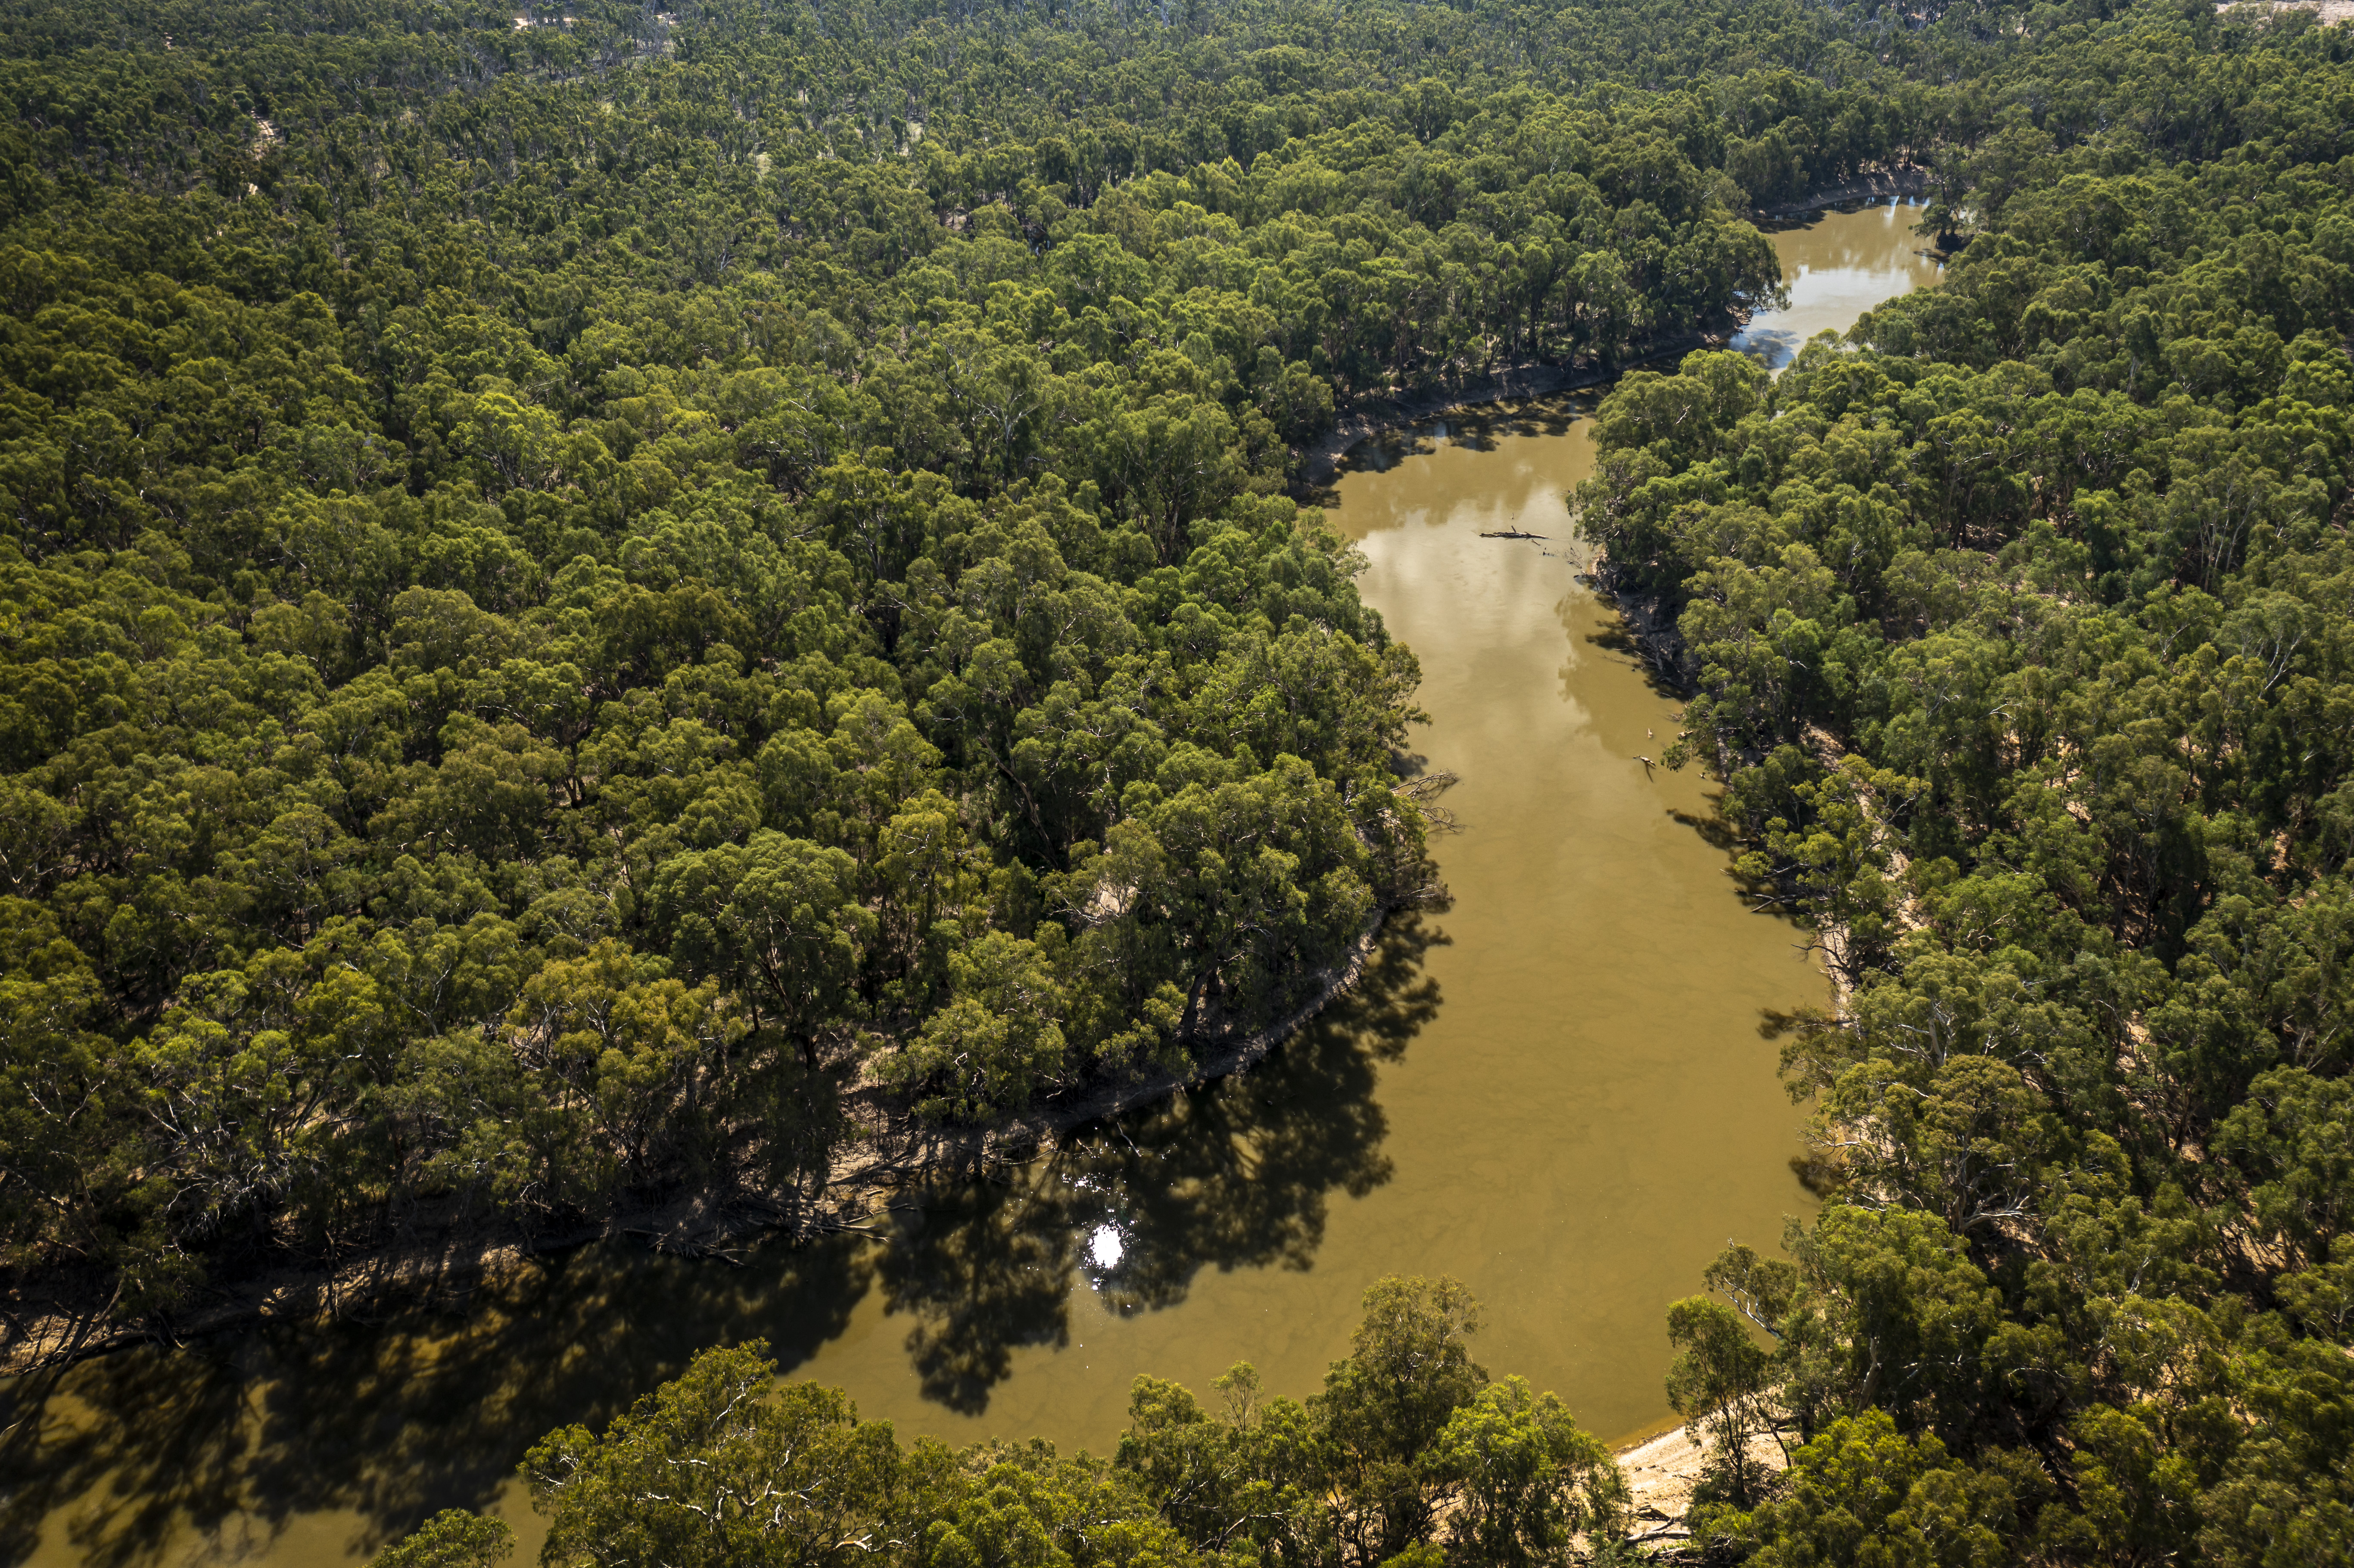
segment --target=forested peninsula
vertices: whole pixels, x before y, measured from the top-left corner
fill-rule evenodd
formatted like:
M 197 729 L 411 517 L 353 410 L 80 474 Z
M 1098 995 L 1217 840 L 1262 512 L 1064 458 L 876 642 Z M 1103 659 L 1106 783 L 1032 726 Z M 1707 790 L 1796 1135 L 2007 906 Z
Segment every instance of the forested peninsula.
M 1741 887 L 1825 948 L 1836 1002 L 1766 1023 L 1815 1128 L 1805 1173 L 1826 1202 L 1774 1255 L 1736 1245 L 1669 1312 L 1671 1398 L 1712 1452 L 1676 1555 L 1764 1564 L 2327 1564 L 2354 1561 L 2354 33 L 2303 9 L 2203 0 L 1326 5 L 1314 1 L 502 6 L 368 0 L 0 2 L 0 1270 L 13 1349 L 39 1324 L 164 1332 L 244 1279 L 461 1234 L 529 1239 L 679 1198 L 796 1213 L 881 1118 L 958 1129 L 1195 1065 L 1298 1010 L 1391 907 L 1435 895 L 1411 736 L 1418 668 L 1354 590 L 1361 562 L 1312 504 L 1308 456 L 1351 409 L 1528 369 L 1615 374 L 1577 512 L 1604 581 L 1656 607 L 1686 729 L 1662 760 L 1719 778 Z M 1470 1361 L 1477 1310 L 1458 1285 L 1393 1278 L 1314 1398 L 1279 1398 L 1238 1366 L 1214 1400 L 1143 1378 L 1116 1457 L 900 1440 L 748 1347 L 716 1350 L 604 1431 L 556 1432 L 525 1463 L 556 1563 L 1468 1568 L 1644 1554 L 1617 1466 L 1558 1401 Z M 1764 213 L 1897 172 L 1922 185 L 1946 280 L 1808 347 L 1780 378 L 1725 351 L 1642 366 L 1779 297 Z M 408 1568 L 497 1561 L 506 1526 L 452 1510 L 381 1559 Z
M 1300 451 L 1349 401 L 1535 358 L 1606 363 L 1654 337 L 1703 331 L 1776 287 L 1772 251 L 1738 213 L 1740 148 L 1699 98 L 1413 77 L 1404 98 L 1335 77 L 1394 77 L 1427 50 L 1400 13 L 1307 50 L 1307 16 L 1238 14 L 1172 36 L 1156 16 L 1065 21 L 904 13 L 374 10 L 187 6 L 127 19 L 94 6 L 8 11 L 7 659 L 1 717 L 10 1021 L 2 1219 L 23 1289 L 136 1323 L 272 1263 L 334 1260 L 485 1220 L 525 1236 L 681 1192 L 791 1208 L 822 1184 L 864 1088 L 920 1120 L 969 1124 L 1079 1087 L 1184 1064 L 1286 1011 L 1388 906 L 1425 887 L 1418 810 L 1395 787 L 1416 670 L 1355 599 L 1351 555 L 1286 493 Z M 1852 90 L 1826 170 L 1896 157 L 1904 129 Z M 1757 113 L 1822 108 L 1819 88 L 1775 76 Z

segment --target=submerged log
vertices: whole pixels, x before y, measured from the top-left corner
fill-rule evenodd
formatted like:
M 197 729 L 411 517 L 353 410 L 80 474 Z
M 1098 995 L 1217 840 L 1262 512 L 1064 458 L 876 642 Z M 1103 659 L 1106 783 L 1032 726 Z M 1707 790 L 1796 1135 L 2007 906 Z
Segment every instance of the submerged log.
M 1510 529 L 1499 531 L 1482 531 L 1479 536 L 1485 538 L 1493 538 L 1544 540 L 1546 535 L 1517 529 Z

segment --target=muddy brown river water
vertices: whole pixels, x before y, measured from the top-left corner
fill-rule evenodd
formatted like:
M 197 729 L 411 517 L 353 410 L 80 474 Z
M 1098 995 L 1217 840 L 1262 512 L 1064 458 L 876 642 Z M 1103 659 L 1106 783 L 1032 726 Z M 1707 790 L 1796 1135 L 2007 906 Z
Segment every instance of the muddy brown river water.
M 1304 1397 L 1344 1349 L 1363 1287 L 1384 1273 L 1454 1274 L 1486 1304 L 1479 1360 L 1558 1392 L 1589 1430 L 1626 1439 L 1665 1425 L 1663 1312 L 1729 1237 L 1770 1246 L 1811 1201 L 1789 1171 L 1799 1118 L 1777 1086 L 1761 1015 L 1824 998 L 1824 979 L 1792 927 L 1749 911 L 1730 878 L 1705 779 L 1645 767 L 1673 736 L 1678 703 L 1649 682 L 1609 608 L 1581 582 L 1565 497 L 1592 462 L 1582 404 L 1489 409 L 1360 447 L 1338 481 L 1328 515 L 1367 556 L 1362 591 L 1421 657 L 1426 766 L 1461 776 L 1444 800 L 1462 826 L 1435 843 L 1452 904 L 1390 925 L 1365 984 L 1255 1071 L 1079 1139 L 1002 1181 L 941 1181 L 875 1235 L 754 1249 L 736 1268 L 599 1247 L 546 1260 L 472 1298 L 334 1324 L 277 1327 L 101 1359 L 0 1392 L 0 1563 L 328 1565 L 358 1560 L 440 1506 L 496 1507 L 535 1551 L 540 1531 L 510 1476 L 524 1448 L 553 1425 L 604 1420 L 706 1345 L 764 1338 L 792 1374 L 844 1386 L 865 1414 L 951 1441 L 1034 1435 L 1105 1452 L 1118 1438 L 1130 1379 L 1145 1371 L 1202 1387 L 1235 1360 L 1254 1361 L 1275 1391 Z M 1934 277 L 1902 207 L 1831 214 L 1776 234 L 1792 305 L 1753 323 L 1741 343 L 1778 366 L 1807 336 Z M 1505 527 L 1543 539 L 1481 539 Z

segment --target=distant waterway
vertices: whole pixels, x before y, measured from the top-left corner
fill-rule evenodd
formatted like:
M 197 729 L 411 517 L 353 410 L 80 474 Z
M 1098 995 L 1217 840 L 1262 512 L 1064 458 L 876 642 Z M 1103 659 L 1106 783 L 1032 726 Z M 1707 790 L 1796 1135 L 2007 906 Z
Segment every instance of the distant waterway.
M 707 1345 L 764 1338 L 791 1373 L 846 1387 L 865 1415 L 954 1442 L 1034 1435 L 1104 1453 L 1117 1442 L 1131 1379 L 1146 1371 L 1202 1387 L 1236 1359 L 1256 1361 L 1274 1391 L 1305 1396 L 1345 1348 L 1364 1285 L 1384 1273 L 1454 1274 L 1486 1304 L 1479 1361 L 1558 1392 L 1589 1430 L 1631 1438 L 1665 1424 L 1663 1311 L 1729 1238 L 1769 1247 L 1812 1201 L 1789 1172 L 1800 1119 L 1776 1083 L 1760 1018 L 1826 996 L 1802 934 L 1739 897 L 1706 779 L 1645 765 L 1673 738 L 1679 702 L 1649 681 L 1610 607 L 1582 582 L 1566 497 L 1593 462 L 1585 402 L 1489 408 L 1360 446 L 1337 480 L 1328 516 L 1367 556 L 1362 591 L 1423 662 L 1421 766 L 1461 778 L 1442 800 L 1460 826 L 1434 843 L 1451 904 L 1392 922 L 1363 984 L 1256 1070 L 1097 1129 L 1013 1172 L 911 1192 L 876 1234 L 752 1248 L 732 1266 L 599 1246 L 548 1259 L 460 1298 L 323 1326 L 286 1324 L 92 1361 L 0 1392 L 0 1560 L 54 1565 L 337 1564 L 357 1560 L 440 1506 L 496 1507 L 535 1552 L 539 1530 L 511 1475 L 525 1448 L 556 1425 L 603 1422 Z M 1827 214 L 1772 235 L 1792 290 L 1789 309 L 1754 320 L 1736 343 L 1778 366 L 1808 337 L 1935 276 L 1910 231 L 1916 209 L 1881 207 Z
M 1941 264 L 1925 240 L 1912 232 L 1923 214 L 1919 204 L 1889 200 L 1872 206 L 1821 213 L 1770 229 L 1789 296 L 1787 308 L 1757 315 L 1733 341 L 1733 346 L 1759 357 L 1774 371 L 1782 369 L 1810 337 L 1827 330 L 1842 334 L 1866 312 L 1885 300 L 1935 283 Z

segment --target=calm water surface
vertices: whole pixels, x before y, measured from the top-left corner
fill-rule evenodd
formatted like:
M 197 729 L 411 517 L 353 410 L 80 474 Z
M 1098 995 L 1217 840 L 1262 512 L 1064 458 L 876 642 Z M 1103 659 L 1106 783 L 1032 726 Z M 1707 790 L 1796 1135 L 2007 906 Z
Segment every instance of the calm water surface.
M 1918 205 L 1892 202 L 1854 211 L 1828 213 L 1803 224 L 1786 225 L 1771 232 L 1790 295 L 1788 308 L 1755 318 L 1734 340 L 1734 346 L 1755 355 L 1778 372 L 1810 336 L 1827 330 L 1843 333 L 1859 316 L 1884 300 L 1935 282 L 1940 267 L 1925 240 L 1911 233 L 1923 210 Z
M 1390 1271 L 1459 1276 L 1487 1305 L 1480 1360 L 1559 1392 L 1589 1429 L 1623 1438 L 1664 1424 L 1662 1312 L 1729 1237 L 1769 1246 L 1810 1201 L 1787 1171 L 1798 1128 L 1757 1030 L 1762 1012 L 1822 1000 L 1824 984 L 1790 927 L 1748 912 L 1730 882 L 1704 780 L 1644 767 L 1672 738 L 1677 703 L 1652 687 L 1609 612 L 1578 579 L 1564 498 L 1592 461 L 1583 410 L 1571 403 L 1504 410 L 1360 448 L 1328 515 L 1367 556 L 1363 592 L 1422 659 L 1425 765 L 1461 776 L 1444 800 L 1462 826 L 1435 846 L 1453 903 L 1390 927 L 1367 984 L 1256 1072 L 1125 1120 L 997 1181 L 949 1181 L 912 1195 L 880 1234 L 753 1249 L 736 1268 L 598 1248 L 552 1260 L 471 1298 L 319 1328 L 289 1326 L 103 1359 L 0 1393 L 0 1562 L 325 1565 L 358 1559 L 440 1506 L 496 1506 L 535 1549 L 539 1530 L 509 1477 L 525 1446 L 556 1425 L 601 1422 L 707 1344 L 764 1338 L 792 1372 L 847 1387 L 865 1414 L 956 1442 L 1033 1434 L 1103 1452 L 1117 1441 L 1130 1379 L 1144 1371 L 1202 1386 L 1236 1359 L 1255 1361 L 1276 1390 L 1304 1396 L 1344 1348 L 1364 1285 Z M 1774 235 L 1793 288 L 1790 310 L 1745 332 L 1743 344 L 1778 364 L 1807 336 L 1929 278 L 1903 209 L 1837 214 Z M 1543 540 L 1480 539 L 1515 526 Z

